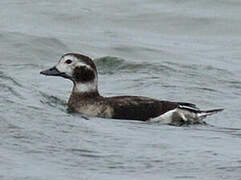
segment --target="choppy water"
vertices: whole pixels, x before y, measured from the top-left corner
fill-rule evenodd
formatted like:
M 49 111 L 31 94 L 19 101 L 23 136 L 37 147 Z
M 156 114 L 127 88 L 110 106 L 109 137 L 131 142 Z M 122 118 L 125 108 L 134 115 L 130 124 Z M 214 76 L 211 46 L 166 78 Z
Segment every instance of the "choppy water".
M 237 0 L 224 1 L 210 0 L 199 1 L 153 0 L 113 1 L 81 0 L 61 1 L 10 0 L 0 2 L 0 54 L 0 179 L 6 180 L 37 180 L 54 179 L 58 180 L 101 179 L 241 179 L 241 34 L 241 2 Z M 186 101 L 198 104 L 203 109 L 224 107 L 225 111 L 207 119 L 208 126 L 174 127 L 135 121 L 107 120 L 96 118 L 84 119 L 77 115 L 71 115 L 66 112 L 66 105 L 71 89 L 71 83 L 60 78 L 47 78 L 39 75 L 39 71 L 56 64 L 60 56 L 67 52 L 80 52 L 95 58 L 99 71 L 99 84 L 100 92 L 105 95 L 140 95 L 175 101 Z

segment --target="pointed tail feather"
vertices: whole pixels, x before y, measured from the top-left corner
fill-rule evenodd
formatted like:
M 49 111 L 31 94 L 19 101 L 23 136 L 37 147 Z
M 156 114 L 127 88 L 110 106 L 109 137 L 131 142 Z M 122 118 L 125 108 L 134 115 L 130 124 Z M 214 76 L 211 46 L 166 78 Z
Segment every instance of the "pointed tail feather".
M 182 110 L 183 110 L 183 115 L 185 116 L 182 116 L 188 120 L 192 119 L 193 120 L 197 121 L 201 121 L 208 116 L 215 114 L 224 110 L 224 109 L 219 108 L 221 109 L 204 110 L 200 110 L 196 107 L 185 106 L 183 105 L 179 105 L 178 108 Z
M 197 114 L 198 118 L 203 119 L 207 117 L 208 116 L 215 114 L 224 110 L 225 109 L 213 109 L 211 110 L 201 111 L 197 112 Z

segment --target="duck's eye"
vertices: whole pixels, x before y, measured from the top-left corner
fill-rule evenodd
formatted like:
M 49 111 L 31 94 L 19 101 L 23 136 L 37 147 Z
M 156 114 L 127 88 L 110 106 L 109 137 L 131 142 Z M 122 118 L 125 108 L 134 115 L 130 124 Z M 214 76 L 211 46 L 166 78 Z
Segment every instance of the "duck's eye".
M 73 62 L 69 59 L 64 62 L 67 64 L 71 64 Z

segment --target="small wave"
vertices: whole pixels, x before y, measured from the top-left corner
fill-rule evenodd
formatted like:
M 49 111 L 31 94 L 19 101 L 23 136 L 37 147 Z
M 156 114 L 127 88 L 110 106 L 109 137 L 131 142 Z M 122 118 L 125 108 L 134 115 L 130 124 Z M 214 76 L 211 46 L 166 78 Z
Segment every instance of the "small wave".
M 2 93 L 9 93 L 9 92 L 16 97 L 23 99 L 21 98 L 23 98 L 18 92 L 14 90 L 14 88 L 4 84 L 0 84 L 1 93 L 0 97 L 4 97 L 7 95 Z
M 35 69 L 43 68 L 43 65 L 28 63 L 22 63 L 24 64 L 20 63 L 22 64 L 17 64 L 5 65 L 1 65 L 0 63 L 0 67 L 3 66 L 5 67 L 3 68 L 7 68 L 13 70 L 11 69 L 16 70 L 22 70 L 22 69 L 24 70 L 30 68 L 37 68 Z
M 208 88 L 206 87 L 192 87 L 191 89 L 203 91 L 212 92 L 219 92 L 217 89 Z M 220 93 L 221 93 L 222 92 L 220 92 Z
M 240 81 L 236 81 L 232 80 L 234 81 L 228 81 L 229 87 L 232 88 L 241 89 L 241 82 Z
M 16 88 L 18 87 L 22 88 L 23 86 L 13 78 L 4 74 L 3 72 L 0 72 L 0 85 L 1 93 L 0 97 L 4 97 L 9 96 L 9 93 L 14 96 L 18 98 L 24 99 L 23 98 L 20 93 L 17 92 Z M 5 97 L 4 100 L 7 100 Z
M 101 158 L 106 156 L 104 156 L 98 155 L 98 152 L 85 149 L 71 148 L 72 149 L 67 149 L 67 151 L 84 157 L 97 158 Z
M 197 126 L 193 127 L 197 130 L 202 131 L 214 132 L 228 134 L 228 135 L 235 136 L 241 138 L 241 128 L 230 128 L 217 126 L 209 124 L 208 124 L 204 127 L 206 128 L 202 128 L 202 126 Z
M 100 73 L 107 74 L 112 74 L 121 66 L 125 63 L 125 60 L 117 57 L 105 56 L 107 57 L 104 57 L 98 58 L 94 60 Z
M 24 87 L 18 82 L 16 81 L 18 80 L 16 80 L 12 77 L 5 74 L 1 71 L 0 72 L 0 81 L 1 79 L 4 80 L 9 81 L 15 85 L 19 87 Z
M 8 51 L 8 49 L 12 49 L 11 54 L 2 54 L 4 55 L 3 62 L 9 63 L 16 62 L 14 63 L 18 64 L 21 58 L 21 63 L 29 63 L 29 62 L 33 63 L 33 61 L 38 62 L 35 64 L 39 63 L 39 59 L 47 58 L 52 56 L 54 57 L 65 52 L 69 51 L 69 47 L 60 40 L 54 37 L 49 37 L 37 36 L 25 33 L 13 32 L 0 32 L 0 34 L 1 40 L 7 44 L 7 46 L 2 46 L 1 48 L 1 52 Z
M 149 52 L 147 53 L 153 52 L 160 53 L 160 50 L 152 47 L 152 48 L 147 47 L 135 46 L 127 46 L 121 45 L 123 46 L 113 47 L 114 50 L 119 51 L 127 52 L 131 53 L 136 51 L 143 52 Z
M 190 71 L 191 70 L 203 72 L 207 73 L 208 72 L 214 72 L 227 74 L 232 75 L 232 72 L 227 71 L 229 70 L 224 69 L 209 65 L 192 64 L 186 64 L 174 62 L 166 61 L 164 61 L 163 64 L 167 65 L 175 69 L 180 70 L 184 70 L 182 71 L 186 70 Z
M 47 94 L 43 92 L 39 92 L 42 98 L 41 98 L 40 102 L 43 104 L 45 104 L 51 107 L 57 108 L 56 107 L 61 110 L 64 111 L 67 109 L 65 108 L 67 104 L 66 101 L 63 100 L 57 97 L 50 95 Z
M 2 116 L 0 116 L 1 121 L 0 122 L 0 132 L 2 136 L 5 132 L 11 131 L 9 132 L 14 131 L 21 129 L 22 128 L 18 126 L 9 122 L 7 119 Z
M 130 73 L 134 73 L 138 72 L 143 73 L 151 73 L 149 72 L 158 73 L 164 72 L 166 73 L 171 72 L 175 72 L 177 71 L 173 68 L 167 65 L 163 64 L 158 64 L 152 63 L 154 64 L 146 63 L 139 63 L 129 62 L 121 58 L 117 57 L 105 56 L 107 57 L 104 57 L 98 58 L 94 60 L 101 75 L 102 74 L 113 74 L 118 72 Z
M 1 70 L 6 70 L 8 72 L 15 72 L 14 70 L 10 70 L 9 67 L 10 66 L 0 65 L 0 90 L 1 92 L 0 97 L 2 97 L 4 102 L 10 103 L 14 103 L 13 98 L 5 98 L 8 97 L 17 97 L 19 99 L 24 99 L 20 92 L 24 87 L 13 75 L 9 75 Z

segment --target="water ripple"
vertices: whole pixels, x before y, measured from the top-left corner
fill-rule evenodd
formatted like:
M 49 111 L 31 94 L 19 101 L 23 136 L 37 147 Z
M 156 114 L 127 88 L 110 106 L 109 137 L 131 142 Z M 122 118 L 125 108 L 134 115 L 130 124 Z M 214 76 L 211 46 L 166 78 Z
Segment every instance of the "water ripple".
M 4 80 L 9 81 L 15 85 L 19 87 L 23 87 L 19 82 L 12 77 L 5 74 L 4 72 L 0 71 L 0 80 Z
M 101 158 L 106 156 L 98 155 L 97 156 L 98 152 L 90 150 L 85 149 L 71 148 L 72 149 L 67 149 L 68 152 L 71 152 L 78 155 L 85 157 L 96 158 Z
M 95 58 L 95 62 L 100 73 L 101 74 L 105 74 L 124 73 L 134 73 L 138 72 L 145 73 L 151 73 L 149 72 L 156 73 L 160 73 L 177 72 L 176 70 L 168 65 L 163 64 L 159 64 L 147 63 L 146 62 L 142 63 L 138 63 L 130 62 L 121 58 L 108 56 L 106 57 L 104 57 L 96 59 Z
M 23 99 L 22 95 L 17 92 L 13 87 L 3 84 L 0 84 L 1 93 L 0 97 L 4 98 L 7 96 L 5 95 L 9 93 L 9 92 L 16 97 L 19 98 Z M 8 101 L 8 102 L 12 102 L 10 101 L 12 100 Z M 4 93 L 6 94 L 1 94 Z
M 56 108 L 56 107 L 61 110 L 65 110 L 64 111 L 66 110 L 66 105 L 67 105 L 66 101 L 63 100 L 55 96 L 49 95 L 43 92 L 39 92 L 42 98 L 39 99 L 41 99 L 40 102 L 49 106 L 52 107 Z

